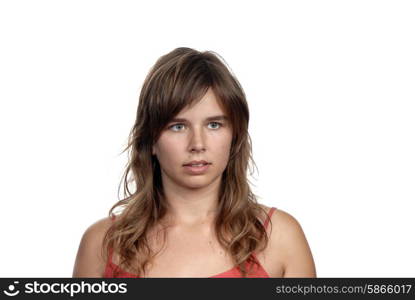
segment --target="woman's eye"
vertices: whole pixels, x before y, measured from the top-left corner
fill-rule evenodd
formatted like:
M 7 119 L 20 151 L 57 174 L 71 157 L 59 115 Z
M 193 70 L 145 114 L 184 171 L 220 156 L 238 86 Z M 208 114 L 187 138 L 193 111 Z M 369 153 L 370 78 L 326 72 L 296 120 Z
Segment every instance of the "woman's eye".
M 177 128 L 177 126 L 183 126 L 183 124 L 175 124 L 169 127 L 170 128 Z M 173 130 L 176 131 L 178 130 Z
M 208 124 L 217 124 L 218 125 L 216 128 L 216 125 L 214 129 L 216 129 L 222 126 L 222 124 L 218 122 L 212 122 Z

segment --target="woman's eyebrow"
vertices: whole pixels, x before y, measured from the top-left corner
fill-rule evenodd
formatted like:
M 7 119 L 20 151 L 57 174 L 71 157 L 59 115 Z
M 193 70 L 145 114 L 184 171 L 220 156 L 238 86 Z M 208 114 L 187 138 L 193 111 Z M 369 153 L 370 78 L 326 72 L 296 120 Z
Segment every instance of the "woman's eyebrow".
M 228 117 L 224 115 L 216 115 L 218 116 L 214 116 L 208 117 L 204 120 L 206 121 L 219 120 L 224 120 L 224 121 L 228 120 Z M 170 121 L 172 122 L 187 122 L 188 120 L 184 118 L 175 118 Z

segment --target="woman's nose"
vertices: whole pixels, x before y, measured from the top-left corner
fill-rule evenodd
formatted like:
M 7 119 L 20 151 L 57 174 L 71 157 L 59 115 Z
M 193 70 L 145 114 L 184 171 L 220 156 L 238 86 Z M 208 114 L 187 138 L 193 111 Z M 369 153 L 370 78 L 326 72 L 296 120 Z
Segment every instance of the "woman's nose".
M 202 130 L 194 130 L 193 132 L 189 144 L 190 142 L 190 148 L 192 152 L 197 152 L 206 150 L 205 149 L 205 141 L 203 135 Z

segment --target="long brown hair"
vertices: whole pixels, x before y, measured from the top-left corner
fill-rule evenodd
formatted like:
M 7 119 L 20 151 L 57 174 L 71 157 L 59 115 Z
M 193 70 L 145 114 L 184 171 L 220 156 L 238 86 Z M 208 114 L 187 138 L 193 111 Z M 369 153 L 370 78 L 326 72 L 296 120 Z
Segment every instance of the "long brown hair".
M 261 221 L 261 215 L 268 219 L 266 211 L 258 204 L 256 195 L 251 191 L 247 174 L 247 167 L 253 175 L 253 164 L 251 140 L 248 132 L 249 110 L 244 91 L 236 78 L 219 55 L 212 51 L 201 52 L 190 48 L 180 47 L 160 57 L 151 69 L 142 86 L 135 123 L 129 135 L 127 147 L 123 151 L 129 150 L 128 161 L 119 188 L 124 182 L 124 198 L 119 200 L 109 211 L 110 217 L 118 206 L 123 209 L 105 235 L 103 243 L 103 250 L 112 249 L 120 255 L 120 267 L 125 270 L 134 269 L 137 276 L 142 276 L 157 253 L 149 245 L 147 233 L 166 215 L 167 209 L 162 186 L 160 166 L 156 156 L 152 155 L 152 147 L 157 141 L 166 125 L 184 108 L 201 99 L 210 87 L 225 110 L 231 123 L 233 135 L 228 164 L 222 175 L 218 203 L 219 211 L 215 219 L 215 234 L 220 244 L 228 251 L 243 277 L 247 276 L 257 262 L 251 255 L 254 251 L 263 250 L 268 242 L 268 237 Z M 129 183 L 135 184 L 134 191 L 130 192 Z M 248 271 L 246 263 L 250 263 L 251 267 Z M 133 261 L 137 263 L 137 267 L 133 268 Z M 105 258 L 110 254 L 107 250 Z

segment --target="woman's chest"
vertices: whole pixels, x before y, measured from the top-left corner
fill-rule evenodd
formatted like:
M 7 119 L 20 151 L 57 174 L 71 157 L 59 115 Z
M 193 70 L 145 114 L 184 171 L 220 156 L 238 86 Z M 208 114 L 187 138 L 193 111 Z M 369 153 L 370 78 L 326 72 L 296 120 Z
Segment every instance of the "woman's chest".
M 166 238 L 165 243 L 160 239 L 156 244 L 153 240 L 152 249 L 160 250 L 154 258 L 147 271 L 146 277 L 210 277 L 229 270 L 235 266 L 231 256 L 227 252 L 219 243 L 216 237 L 212 234 L 203 232 L 199 233 L 185 233 L 170 233 Z
M 165 236 L 160 236 L 149 238 L 149 246 L 156 254 L 147 267 L 145 277 L 150 277 L 154 278 L 161 277 L 187 277 L 192 278 L 203 277 L 203 278 L 215 276 L 225 272 L 229 271 L 235 267 L 235 263 L 228 252 L 218 241 L 215 235 L 208 232 L 171 232 Z M 283 274 L 282 264 L 271 254 L 272 250 L 268 246 L 264 251 L 260 252 L 256 256 L 261 265 L 269 275 L 271 277 L 281 277 Z M 115 263 L 119 262 L 117 254 L 114 258 Z M 127 271 L 134 274 L 133 271 Z

